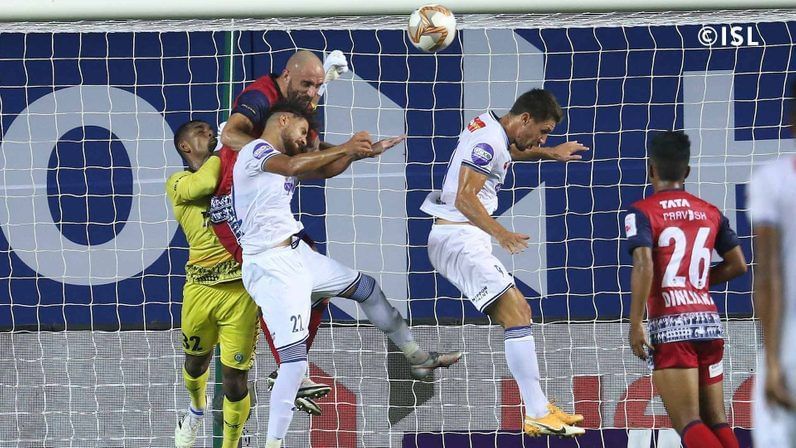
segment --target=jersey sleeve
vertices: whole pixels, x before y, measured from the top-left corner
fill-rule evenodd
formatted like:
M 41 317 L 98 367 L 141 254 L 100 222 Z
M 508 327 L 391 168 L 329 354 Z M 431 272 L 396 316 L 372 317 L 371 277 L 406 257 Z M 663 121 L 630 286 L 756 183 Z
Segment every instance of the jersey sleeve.
M 720 215 L 721 219 L 714 247 L 718 254 L 723 256 L 726 253 L 739 245 L 739 240 L 735 231 L 730 226 L 728 218 L 723 215 Z
M 472 169 L 485 175 L 489 175 L 493 170 L 495 163 L 495 150 L 492 144 L 485 142 L 473 144 L 472 147 L 464 149 L 467 152 L 462 159 L 462 164 Z
M 648 217 L 642 212 L 635 207 L 630 207 L 625 217 L 625 228 L 626 246 L 628 251 L 631 255 L 636 248 L 641 247 L 653 247 L 652 234 L 652 229 Z
M 248 175 L 253 176 L 263 172 L 267 172 L 266 164 L 269 159 L 282 153 L 275 149 L 268 143 L 263 140 L 256 140 L 248 144 L 253 145 L 251 158 L 247 162 L 245 168 Z
M 774 165 L 768 165 L 756 170 L 754 173 L 747 189 L 748 206 L 749 214 L 753 224 L 778 224 L 781 218 L 779 212 L 780 208 L 778 204 L 779 200 L 779 177 L 774 173 L 772 173 Z
M 241 93 L 237 100 L 236 106 L 232 111 L 232 113 L 238 113 L 242 114 L 251 120 L 252 123 L 256 125 L 264 121 L 270 109 L 271 105 L 265 94 L 256 90 L 250 90 Z
M 212 155 L 202 166 L 200 169 L 193 173 L 187 172 L 179 173 L 169 178 L 167 187 L 169 194 L 175 203 L 182 203 L 204 198 L 214 193 L 219 180 L 221 167 L 220 158 Z

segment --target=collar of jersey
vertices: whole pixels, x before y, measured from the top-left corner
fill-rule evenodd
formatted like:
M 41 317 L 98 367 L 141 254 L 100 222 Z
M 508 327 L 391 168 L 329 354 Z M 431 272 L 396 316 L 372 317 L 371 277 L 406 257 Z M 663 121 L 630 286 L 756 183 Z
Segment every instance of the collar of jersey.
M 500 123 L 498 116 L 496 115 L 494 111 L 490 110 L 489 113 L 491 117 L 495 120 L 500 127 L 506 143 L 506 147 L 509 148 L 510 144 L 508 136 Z
M 270 73 L 268 76 L 270 77 L 275 87 L 278 97 L 278 101 L 280 101 L 284 99 L 285 98 L 277 82 L 277 80 L 280 75 L 279 73 Z
M 657 191 L 655 194 L 657 194 L 669 192 L 676 192 L 681 191 L 679 192 L 685 191 L 685 187 L 684 186 L 680 188 L 670 188 Z

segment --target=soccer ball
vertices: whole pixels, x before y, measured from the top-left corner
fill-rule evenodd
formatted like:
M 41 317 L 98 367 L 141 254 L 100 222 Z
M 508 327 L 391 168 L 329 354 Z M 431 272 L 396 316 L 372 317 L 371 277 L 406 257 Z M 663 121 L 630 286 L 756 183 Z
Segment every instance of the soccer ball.
M 433 52 L 442 50 L 448 47 L 452 42 L 456 34 L 456 22 L 453 13 L 447 8 L 443 6 L 433 4 L 423 6 L 412 12 L 410 16 L 407 30 L 409 39 L 414 46 L 419 49 L 426 52 Z

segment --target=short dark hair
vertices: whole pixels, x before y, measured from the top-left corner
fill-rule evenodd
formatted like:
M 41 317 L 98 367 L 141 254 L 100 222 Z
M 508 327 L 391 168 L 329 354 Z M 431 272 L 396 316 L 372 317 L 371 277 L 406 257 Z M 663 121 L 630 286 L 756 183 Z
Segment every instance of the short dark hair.
M 316 130 L 316 125 L 313 112 L 305 105 L 307 104 L 300 101 L 284 99 L 274 104 L 269 110 L 266 119 L 266 123 L 273 116 L 280 113 L 288 113 L 300 118 L 302 118 L 306 120 L 308 124 L 308 130 Z
M 649 157 L 656 170 L 657 177 L 664 181 L 677 181 L 685 178 L 688 169 L 690 157 L 690 141 L 688 136 L 682 131 L 665 131 L 654 136 L 649 143 L 648 151 Z
M 180 125 L 176 131 L 173 140 L 174 146 L 180 156 L 184 161 L 184 156 L 183 152 L 179 149 L 179 143 L 184 140 L 187 136 L 188 132 L 195 126 L 199 124 L 210 124 L 203 120 L 195 119 L 196 120 L 191 120 Z
M 563 114 L 562 110 L 556 99 L 552 93 L 546 90 L 537 88 L 528 91 L 524 93 L 516 99 L 509 113 L 515 115 L 519 115 L 527 112 L 536 122 L 554 120 L 557 124 L 561 121 Z
M 194 119 L 186 122 L 179 126 L 174 135 L 173 141 L 175 148 L 179 149 L 179 143 L 186 138 L 187 134 L 192 127 L 198 124 L 207 123 L 203 120 Z

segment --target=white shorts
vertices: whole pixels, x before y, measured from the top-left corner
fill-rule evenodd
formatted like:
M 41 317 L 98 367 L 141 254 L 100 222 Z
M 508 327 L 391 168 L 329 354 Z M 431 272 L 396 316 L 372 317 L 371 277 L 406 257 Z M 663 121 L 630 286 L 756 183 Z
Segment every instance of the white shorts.
M 266 324 L 271 333 L 276 348 L 281 349 L 302 342 L 307 338 L 311 307 L 313 302 L 324 297 L 334 297 L 347 290 L 359 280 L 360 273 L 326 256 L 314 251 L 302 240 L 294 250 L 289 246 L 270 249 L 257 255 L 247 255 L 243 257 L 242 272 L 244 286 L 261 309 Z
M 796 448 L 796 412 L 783 410 L 782 408 L 767 406 L 763 391 L 765 378 L 765 368 L 762 354 L 758 362 L 758 369 L 754 383 L 752 424 L 753 428 L 753 446 L 758 447 Z M 792 375 L 790 370 L 783 366 L 787 376 Z M 794 389 L 790 388 L 791 394 Z
M 429 235 L 428 246 L 429 257 L 434 268 L 454 285 L 482 312 L 505 292 L 515 285 L 514 280 L 503 265 L 492 253 L 491 237 L 479 228 L 468 224 L 460 225 L 433 225 Z

